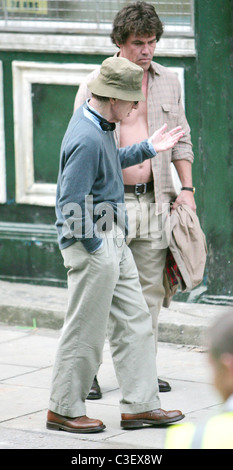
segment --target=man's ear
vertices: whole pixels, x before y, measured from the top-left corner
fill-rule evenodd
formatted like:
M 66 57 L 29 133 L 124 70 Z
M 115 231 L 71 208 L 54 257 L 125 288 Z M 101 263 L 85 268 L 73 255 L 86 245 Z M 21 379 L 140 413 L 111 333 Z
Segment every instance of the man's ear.
M 223 353 L 220 357 L 219 362 L 220 362 L 222 366 L 228 374 L 229 377 L 232 376 L 232 381 L 233 379 L 233 355 L 229 353 Z

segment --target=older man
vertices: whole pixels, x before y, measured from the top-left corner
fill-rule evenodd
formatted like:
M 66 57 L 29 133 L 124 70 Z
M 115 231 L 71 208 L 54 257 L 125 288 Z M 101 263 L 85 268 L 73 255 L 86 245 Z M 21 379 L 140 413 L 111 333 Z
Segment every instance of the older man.
M 131 251 L 126 245 L 127 219 L 124 204 L 124 190 L 121 169 L 136 164 L 140 164 L 174 145 L 184 135 L 180 127 L 166 133 L 166 125 L 136 146 L 117 150 L 113 134 L 115 123 L 130 115 L 144 97 L 141 90 L 143 69 L 124 58 L 108 58 L 103 63 L 98 77 L 88 85 L 93 95 L 72 117 L 62 143 L 57 190 L 56 209 L 59 244 L 68 274 L 68 307 L 55 361 L 47 423 L 49 429 L 81 433 L 99 432 L 106 428 L 101 420 L 86 417 L 85 400 L 100 363 L 108 325 L 110 344 L 117 377 L 122 392 L 121 409 L 121 426 L 127 429 L 141 427 L 145 424 L 157 425 L 176 422 L 184 417 L 180 410 L 166 411 L 160 408 L 155 363 L 155 352 L 150 315 L 141 290 L 136 267 Z

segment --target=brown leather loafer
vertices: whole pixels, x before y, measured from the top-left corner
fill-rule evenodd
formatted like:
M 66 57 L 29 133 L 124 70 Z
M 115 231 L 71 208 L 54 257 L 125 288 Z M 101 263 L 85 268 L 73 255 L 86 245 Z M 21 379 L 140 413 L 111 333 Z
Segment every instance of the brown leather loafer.
M 58 430 L 66 431 L 74 433 L 92 433 L 99 432 L 105 429 L 105 425 L 99 420 L 95 419 L 91 419 L 86 416 L 82 416 L 74 418 L 67 417 L 54 413 L 49 410 L 48 412 L 47 419 L 46 428 L 52 430 Z
M 166 411 L 162 409 L 158 409 L 143 413 L 133 414 L 121 414 L 121 427 L 126 429 L 141 428 L 145 424 L 155 426 L 161 426 L 173 423 L 183 419 L 184 417 L 181 411 L 178 410 Z

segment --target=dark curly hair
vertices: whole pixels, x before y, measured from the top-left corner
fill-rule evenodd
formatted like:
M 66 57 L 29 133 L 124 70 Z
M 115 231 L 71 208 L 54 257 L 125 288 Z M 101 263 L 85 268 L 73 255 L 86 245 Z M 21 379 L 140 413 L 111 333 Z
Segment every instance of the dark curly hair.
M 134 2 L 136 3 L 131 3 L 120 10 L 117 14 L 113 22 L 113 29 L 111 35 L 111 39 L 113 43 L 117 45 L 124 44 L 127 40 L 130 34 L 134 33 L 137 36 L 151 36 L 155 34 L 157 42 L 158 42 L 163 33 L 163 26 L 154 8 L 151 4 L 144 2 Z

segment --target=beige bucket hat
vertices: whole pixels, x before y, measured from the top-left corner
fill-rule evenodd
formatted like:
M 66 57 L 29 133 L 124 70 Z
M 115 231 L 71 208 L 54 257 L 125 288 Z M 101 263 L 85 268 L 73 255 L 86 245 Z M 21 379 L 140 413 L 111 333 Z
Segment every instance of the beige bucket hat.
M 101 66 L 99 76 L 89 83 L 88 87 L 90 91 L 99 96 L 111 98 L 115 98 L 127 101 L 145 101 L 145 98 L 142 92 L 142 87 L 143 69 L 137 65 L 125 58 L 119 57 L 111 57 L 104 60 Z

